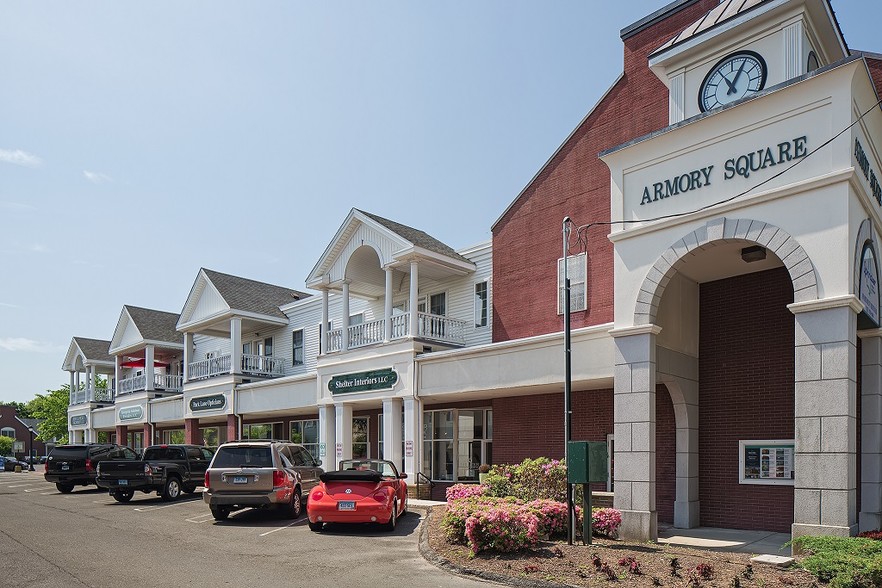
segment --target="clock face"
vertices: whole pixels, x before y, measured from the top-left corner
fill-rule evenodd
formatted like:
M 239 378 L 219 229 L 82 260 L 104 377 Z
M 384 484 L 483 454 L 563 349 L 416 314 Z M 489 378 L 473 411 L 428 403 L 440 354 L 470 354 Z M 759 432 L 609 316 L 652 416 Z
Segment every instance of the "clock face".
M 763 89 L 766 81 L 767 73 L 765 61 L 759 54 L 751 51 L 742 51 L 730 55 L 720 61 L 709 71 L 701 85 L 698 98 L 699 108 L 703 112 L 731 103 Z

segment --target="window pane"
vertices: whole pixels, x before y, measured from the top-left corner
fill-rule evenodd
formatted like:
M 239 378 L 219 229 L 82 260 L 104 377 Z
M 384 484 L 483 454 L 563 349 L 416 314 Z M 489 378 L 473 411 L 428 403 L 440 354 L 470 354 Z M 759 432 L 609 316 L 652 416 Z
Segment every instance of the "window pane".
M 493 427 L 492 410 L 486 410 L 486 424 L 487 428 L 486 439 L 493 439 Z
M 430 297 L 430 313 L 435 315 L 442 316 L 446 315 L 446 293 L 438 293 L 440 294 L 435 294 Z
M 487 325 L 488 297 L 487 286 L 487 282 L 480 282 L 475 285 L 475 327 L 482 327 Z
M 215 446 L 219 445 L 219 431 L 217 427 L 211 427 L 202 429 L 203 444 L 209 446 Z
M 266 338 L 264 342 L 264 355 L 270 358 L 273 354 L 273 338 Z
M 461 441 L 458 445 L 458 465 L 457 472 L 458 480 L 478 480 L 478 468 L 482 462 L 481 449 L 481 441 Z
M 318 443 L 318 435 L 319 424 L 318 420 L 310 420 L 306 421 L 303 421 L 303 443 L 316 444 Z
M 434 441 L 433 446 L 432 474 L 431 478 L 437 480 L 453 481 L 453 441 Z
M 292 361 L 293 365 L 302 365 L 304 362 L 303 330 L 297 330 L 292 333 L 293 345 L 293 357 Z
M 434 411 L 434 427 L 430 439 L 453 439 L 453 410 L 449 411 Z
M 482 437 L 483 423 L 483 416 L 482 411 L 460 410 L 458 414 L 458 435 L 460 440 L 468 440 Z

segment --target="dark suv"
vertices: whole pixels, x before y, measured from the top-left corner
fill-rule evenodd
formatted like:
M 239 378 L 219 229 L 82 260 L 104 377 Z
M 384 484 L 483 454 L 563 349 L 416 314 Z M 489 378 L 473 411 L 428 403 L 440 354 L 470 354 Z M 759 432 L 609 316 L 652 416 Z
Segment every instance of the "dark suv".
M 139 458 L 138 454 L 129 448 L 115 444 L 99 443 L 73 444 L 56 446 L 48 456 L 44 477 L 49 482 L 54 482 L 60 493 L 70 493 L 76 485 L 84 485 L 95 484 L 97 473 L 97 464 L 103 460 L 112 459 L 135 460 Z

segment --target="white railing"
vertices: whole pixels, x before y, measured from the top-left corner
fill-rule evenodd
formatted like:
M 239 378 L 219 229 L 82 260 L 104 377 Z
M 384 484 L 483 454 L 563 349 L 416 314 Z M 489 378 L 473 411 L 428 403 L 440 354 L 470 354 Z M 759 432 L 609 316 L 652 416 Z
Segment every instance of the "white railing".
M 464 345 L 467 322 L 442 316 L 419 312 L 417 316 L 417 337 L 457 345 Z M 381 319 L 348 327 L 348 348 L 352 349 L 383 342 L 385 338 L 385 320 Z M 391 339 L 396 340 L 406 338 L 410 335 L 409 321 L 410 313 L 403 313 L 391 316 Z M 343 329 L 334 329 L 329 332 L 327 338 L 327 353 L 342 351 Z
M 91 395 L 84 389 L 72 391 L 70 394 L 70 406 L 92 402 L 111 402 L 114 396 L 114 391 L 111 389 L 97 389 L 92 392 Z
M 183 378 L 181 375 L 163 374 L 154 374 L 154 388 L 159 390 L 172 391 L 181 391 L 183 387 Z
M 182 376 L 169 374 L 155 373 L 153 380 L 155 390 L 172 391 L 182 391 L 183 381 Z M 124 395 L 146 390 L 147 388 L 147 378 L 146 374 L 142 374 L 123 379 L 118 384 L 118 390 L 117 395 Z
M 129 394 L 138 391 L 146 390 L 146 375 L 142 374 L 122 379 L 117 383 L 117 394 L 122 395 Z
M 227 354 L 191 363 L 188 366 L 188 374 L 190 380 L 212 377 L 217 375 L 228 374 L 231 372 L 231 355 Z
M 284 375 L 284 361 L 280 358 L 255 355 L 243 354 L 242 359 L 242 369 L 243 373 L 272 376 L 279 376 Z

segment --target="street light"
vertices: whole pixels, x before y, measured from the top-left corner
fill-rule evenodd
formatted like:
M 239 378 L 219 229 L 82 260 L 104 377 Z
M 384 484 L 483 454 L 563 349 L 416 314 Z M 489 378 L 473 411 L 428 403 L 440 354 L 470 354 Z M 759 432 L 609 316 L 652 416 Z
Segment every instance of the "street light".
M 30 435 L 29 446 L 29 471 L 35 471 L 33 463 L 34 460 L 33 445 L 35 431 L 34 431 L 33 427 L 27 427 Z

